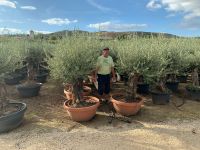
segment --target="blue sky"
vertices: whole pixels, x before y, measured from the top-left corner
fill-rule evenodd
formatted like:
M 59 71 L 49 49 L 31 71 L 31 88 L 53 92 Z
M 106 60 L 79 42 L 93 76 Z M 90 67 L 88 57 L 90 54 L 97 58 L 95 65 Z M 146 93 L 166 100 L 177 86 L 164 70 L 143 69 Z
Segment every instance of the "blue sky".
M 46 33 L 64 30 L 68 30 L 77 29 L 89 31 L 120 31 L 118 32 L 127 31 L 137 31 L 158 32 L 162 32 L 185 36 L 200 36 L 200 0 L 14 0 L 0 0 L 0 33 L 26 33 L 30 30 Z

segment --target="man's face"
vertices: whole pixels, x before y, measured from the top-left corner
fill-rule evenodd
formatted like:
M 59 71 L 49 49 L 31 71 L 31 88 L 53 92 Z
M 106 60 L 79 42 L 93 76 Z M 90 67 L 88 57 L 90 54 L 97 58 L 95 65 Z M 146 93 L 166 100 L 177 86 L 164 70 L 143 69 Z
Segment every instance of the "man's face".
M 108 57 L 109 53 L 109 50 L 103 50 L 103 55 L 104 57 Z

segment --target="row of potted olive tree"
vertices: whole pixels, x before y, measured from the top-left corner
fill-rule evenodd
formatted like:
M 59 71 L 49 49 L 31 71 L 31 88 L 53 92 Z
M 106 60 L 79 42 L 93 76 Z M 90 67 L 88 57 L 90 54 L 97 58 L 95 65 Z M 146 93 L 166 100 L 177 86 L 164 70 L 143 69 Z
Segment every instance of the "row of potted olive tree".
M 117 112 L 127 116 L 135 114 L 139 111 L 143 102 L 142 98 L 137 96 L 136 91 L 141 87 L 146 86 L 147 88 L 146 92 L 148 93 L 149 84 L 152 86 L 150 91 L 151 91 L 153 103 L 158 104 L 164 104 L 169 103 L 171 91 L 177 92 L 178 86 L 178 82 L 175 76 L 188 72 L 184 72 L 192 65 L 194 54 L 189 58 L 191 50 L 187 50 L 187 39 L 181 39 L 155 38 L 137 38 L 118 41 L 104 42 L 85 37 L 73 37 L 73 36 L 62 40 L 57 47 L 53 57 L 48 61 L 51 71 L 51 76 L 55 79 L 65 84 L 65 92 L 67 95 L 68 102 L 67 100 L 64 105 L 71 117 L 77 121 L 83 121 L 91 119 L 94 115 L 99 104 L 98 100 L 92 100 L 93 102 L 91 105 L 91 99 L 96 99 L 89 97 L 84 98 L 84 89 L 83 81 L 87 76 L 95 67 L 96 59 L 100 52 L 94 51 L 102 48 L 106 45 L 115 49 L 116 63 L 117 72 L 128 74 L 128 85 L 124 93 L 117 94 L 112 96 L 113 105 Z M 83 112 L 88 112 L 84 109 L 88 110 L 89 117 L 84 115 Z M 93 111 L 89 110 L 90 107 Z

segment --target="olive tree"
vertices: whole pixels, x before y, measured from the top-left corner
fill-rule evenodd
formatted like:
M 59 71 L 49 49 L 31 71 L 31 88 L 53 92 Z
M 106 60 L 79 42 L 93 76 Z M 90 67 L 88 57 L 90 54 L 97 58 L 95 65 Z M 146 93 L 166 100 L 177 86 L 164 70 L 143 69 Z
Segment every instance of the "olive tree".
M 58 80 L 65 83 L 69 88 L 73 94 L 74 95 L 74 99 L 72 103 L 73 105 L 77 104 L 81 104 L 83 100 L 82 92 L 83 90 L 83 79 L 85 79 L 88 75 L 95 67 L 97 58 L 99 55 L 99 50 L 102 45 L 99 40 L 94 39 L 89 37 L 73 35 L 74 36 L 67 37 L 61 40 L 57 46 L 53 54 L 53 57 L 49 59 L 48 63 L 51 71 L 50 74 L 53 79 Z

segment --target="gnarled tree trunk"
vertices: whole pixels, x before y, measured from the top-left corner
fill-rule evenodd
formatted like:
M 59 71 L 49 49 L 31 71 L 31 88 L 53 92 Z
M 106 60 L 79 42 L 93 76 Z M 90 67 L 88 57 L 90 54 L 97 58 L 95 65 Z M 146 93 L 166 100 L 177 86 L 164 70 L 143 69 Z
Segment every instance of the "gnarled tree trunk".
M 199 79 L 198 72 L 198 68 L 195 68 L 192 73 L 192 82 L 193 86 L 199 86 Z
M 5 109 L 9 102 L 6 98 L 7 94 L 7 90 L 5 84 L 1 83 L 3 84 L 0 84 L 0 117 L 5 111 Z
M 136 98 L 137 85 L 138 81 L 139 75 L 138 73 L 131 73 L 128 80 L 128 86 L 126 90 L 126 96 L 125 98 L 126 102 L 134 102 Z
M 74 101 L 73 99 L 72 105 L 74 105 L 74 106 L 81 103 L 83 100 L 83 79 L 82 78 L 78 78 L 76 82 L 73 84 L 72 90 Z

